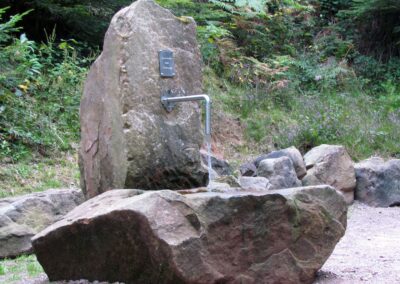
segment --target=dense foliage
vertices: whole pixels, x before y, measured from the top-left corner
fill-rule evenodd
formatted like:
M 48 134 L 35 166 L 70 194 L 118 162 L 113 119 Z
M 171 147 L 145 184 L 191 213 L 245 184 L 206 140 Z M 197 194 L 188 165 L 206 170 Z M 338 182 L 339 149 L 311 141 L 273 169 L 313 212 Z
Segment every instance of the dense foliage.
M 198 24 L 198 35 L 206 68 L 206 89 L 215 96 L 216 107 L 237 116 L 246 126 L 247 137 L 261 145 L 259 150 L 295 145 L 304 151 L 320 143 L 344 143 L 356 159 L 377 153 L 389 156 L 400 156 L 400 132 L 397 126 L 400 121 L 400 7 L 397 0 L 229 0 L 192 1 L 188 0 L 157 0 L 161 5 L 170 9 L 178 16 L 192 16 Z M 78 108 L 82 82 L 91 59 L 85 58 L 94 46 L 101 46 L 101 39 L 112 13 L 131 1 L 97 1 L 33 0 L 29 1 L 6 1 L 1 4 L 12 6 L 9 10 L 0 10 L 3 16 L 0 27 L 0 155 L 17 158 L 32 149 L 47 152 L 51 149 L 65 149 L 78 140 Z M 29 8 L 35 10 L 22 17 Z M 17 30 L 18 22 L 24 30 Z M 4 14 L 17 16 L 6 18 Z
M 69 149 L 71 143 L 75 142 L 78 137 L 78 109 L 81 92 L 80 86 L 86 74 L 86 60 L 77 58 L 74 47 L 67 40 L 55 45 L 55 35 L 50 35 L 46 44 L 39 44 L 28 39 L 24 33 L 16 37 L 12 35 L 20 29 L 16 26 L 23 15 L 16 15 L 7 21 L 0 23 L 0 152 L 1 156 L 7 156 L 17 159 L 28 154 L 33 149 L 45 155 L 53 150 Z M 0 9 L 0 16 L 4 15 L 5 9 Z
M 396 37 L 399 13 L 393 0 L 353 1 L 349 0 L 331 1 L 324 0 L 314 1 L 267 0 L 263 1 L 211 1 L 207 4 L 196 5 L 191 1 L 163 1 L 158 1 L 173 10 L 177 15 L 191 14 L 199 24 L 199 34 L 205 63 L 210 67 L 207 83 L 209 92 L 216 93 L 223 109 L 240 117 L 246 124 L 248 137 L 258 142 L 262 150 L 268 150 L 271 146 L 280 147 L 295 145 L 305 151 L 314 146 L 323 143 L 334 143 L 345 144 L 355 158 L 362 158 L 376 153 L 394 156 L 400 156 L 399 133 L 397 125 L 400 121 L 400 75 L 399 42 Z M 376 23 L 378 18 L 389 19 L 391 14 L 392 31 L 388 29 L 389 25 L 382 22 Z M 374 36 L 365 34 L 370 25 L 374 26 Z M 223 74 L 223 80 L 209 80 L 216 74 Z M 192 5 L 204 7 L 202 9 L 188 10 Z M 384 37 L 388 40 L 383 45 L 379 37 Z
M 20 24 L 24 27 L 24 32 L 31 38 L 37 40 L 46 40 L 46 34 L 56 29 L 57 35 L 61 38 L 72 38 L 93 47 L 101 45 L 104 34 L 108 26 L 110 20 L 114 13 L 123 7 L 128 5 L 133 1 L 129 0 L 98 0 L 94 1 L 90 0 L 31 0 L 27 1 L 23 0 L 2 0 L 0 4 L 0 8 L 10 7 L 6 15 L 12 15 L 29 10 L 33 10 L 30 14 L 23 18 Z

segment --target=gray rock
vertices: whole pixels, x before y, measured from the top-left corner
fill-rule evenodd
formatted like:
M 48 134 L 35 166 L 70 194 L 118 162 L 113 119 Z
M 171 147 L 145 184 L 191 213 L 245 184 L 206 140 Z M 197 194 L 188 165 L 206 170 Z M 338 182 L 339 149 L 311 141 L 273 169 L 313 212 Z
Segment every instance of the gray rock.
M 240 183 L 241 188 L 249 190 L 259 190 L 263 191 L 271 189 L 272 186 L 267 178 L 263 177 L 248 177 L 242 176 L 239 181 Z
M 215 155 L 211 154 L 211 161 L 212 169 L 218 173 L 218 175 L 232 175 L 233 172 L 231 167 L 227 161 L 217 158 Z M 202 162 L 206 165 L 208 165 L 208 155 L 207 151 L 203 150 L 200 151 Z
M 175 191 L 148 191 L 139 195 L 136 190 L 116 190 L 107 192 L 86 202 L 59 221 L 35 236 L 33 240 L 35 252 L 50 281 L 84 279 L 113 282 L 138 283 L 312 283 L 316 273 L 332 252 L 336 244 L 345 232 L 347 207 L 342 196 L 329 186 L 314 187 L 262 192 L 197 193 L 182 195 Z
M 393 159 L 386 162 L 383 159 L 375 157 L 361 162 L 355 165 L 356 178 L 357 182 L 355 193 L 355 198 L 360 201 L 366 203 L 371 206 L 378 207 L 400 206 L 400 159 Z
M 300 179 L 306 175 L 306 167 L 302 156 L 299 150 L 293 146 L 288 148 L 276 151 L 270 152 L 272 153 L 262 155 L 255 159 L 253 162 L 257 168 L 262 160 L 267 159 L 285 157 L 285 156 L 291 159 L 296 172 L 297 177 Z
M 216 182 L 225 183 L 229 185 L 231 187 L 236 188 L 240 187 L 240 184 L 236 177 L 235 177 L 232 175 L 228 176 L 220 176 L 213 180 Z
M 257 176 L 259 176 L 267 178 L 271 184 L 271 189 L 281 189 L 301 186 L 301 181 L 297 177 L 293 164 L 290 158 L 283 156 L 283 157 L 272 159 L 274 158 L 266 159 L 261 161 L 257 170 Z
M 106 34 L 102 53 L 91 67 L 86 81 L 80 110 L 81 132 L 80 155 L 81 185 L 86 196 L 90 198 L 100 193 L 113 188 L 171 189 L 182 189 L 206 185 L 208 175 L 202 168 L 199 150 L 203 140 L 200 110 L 197 102 L 179 103 L 171 113 L 167 113 L 160 102 L 161 92 L 173 89 L 183 95 L 197 94 L 202 93 L 202 66 L 201 57 L 196 38 L 196 25 L 191 18 L 181 19 L 176 17 L 169 11 L 149 0 L 139 0 L 118 12 L 113 18 Z M 159 71 L 158 51 L 168 48 L 174 52 L 176 74 L 174 78 L 161 78 Z
M 257 170 L 256 165 L 255 167 L 254 163 L 246 163 L 242 165 L 241 165 L 239 169 L 241 176 L 245 176 L 252 177 L 256 176 Z
M 219 182 L 215 181 L 211 180 L 213 181 L 210 181 L 207 187 L 207 191 L 214 192 L 227 192 L 232 190 L 231 186 L 227 183 Z
M 53 223 L 61 219 L 67 213 L 84 201 L 81 191 L 76 189 L 52 189 L 44 192 L 34 193 L 16 197 L 0 199 L 0 259 L 3 258 L 15 257 L 25 253 L 31 252 L 32 248 L 31 243 L 31 237 Z
M 342 192 L 348 204 L 352 203 L 354 199 L 354 189 L 356 185 L 355 172 L 352 160 L 343 146 L 337 145 L 321 145 L 314 148 L 305 154 L 304 158 L 307 169 L 307 174 L 302 181 L 304 186 L 311 185 L 316 185 L 325 184 L 330 185 Z

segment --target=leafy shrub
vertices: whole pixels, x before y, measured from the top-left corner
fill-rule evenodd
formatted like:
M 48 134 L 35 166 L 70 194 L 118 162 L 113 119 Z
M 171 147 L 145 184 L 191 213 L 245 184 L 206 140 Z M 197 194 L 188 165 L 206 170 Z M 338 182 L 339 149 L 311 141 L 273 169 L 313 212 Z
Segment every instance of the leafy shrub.
M 400 2 L 397 0 L 353 0 L 352 8 L 348 13 L 348 15 L 358 21 L 358 31 L 360 32 L 359 45 L 360 50 L 365 54 L 369 54 L 374 55 L 377 59 L 386 61 L 394 56 L 400 56 L 400 49 L 399 45 L 400 37 Z
M 69 42 L 65 41 L 58 45 L 54 43 L 54 35 L 47 44 L 38 45 L 23 34 L 18 38 L 13 38 L 11 42 L 1 45 L 0 56 L 0 157 L 9 156 L 14 159 L 18 159 L 29 154 L 32 148 L 43 154 L 59 149 L 69 149 L 72 142 L 76 141 L 79 134 L 79 126 L 78 113 L 81 91 L 81 86 L 87 70 L 86 66 L 88 59 L 82 59 L 78 58 L 74 48 Z M 1 31 L 11 38 L 12 33 L 18 30 L 15 19 L 20 19 L 22 15 L 17 15 L 5 23 L 1 27 L 9 27 Z
M 117 11 L 123 7 L 131 4 L 132 0 L 112 0 L 114 1 L 100 0 L 95 1 L 87 0 L 45 0 L 25 1 L 1 0 L 0 7 L 10 6 L 10 15 L 20 14 L 27 10 L 33 11 L 19 23 L 23 26 L 25 32 L 32 38 L 38 41 L 45 40 L 45 35 L 44 30 L 51 31 L 56 28 L 59 35 L 63 38 L 74 38 L 87 43 L 93 47 L 101 46 L 105 32 L 112 17 Z

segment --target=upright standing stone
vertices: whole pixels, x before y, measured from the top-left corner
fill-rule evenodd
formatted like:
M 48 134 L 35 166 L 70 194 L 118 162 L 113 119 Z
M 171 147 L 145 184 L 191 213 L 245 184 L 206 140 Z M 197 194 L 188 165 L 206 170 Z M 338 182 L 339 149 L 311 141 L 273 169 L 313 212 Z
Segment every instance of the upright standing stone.
M 81 125 L 80 163 L 82 188 L 88 199 L 112 188 L 171 189 L 189 188 L 206 185 L 207 175 L 201 165 L 199 150 L 203 138 L 199 105 L 194 102 L 181 103 L 170 113 L 166 112 L 160 102 L 161 92 L 168 90 L 178 90 L 183 94 L 198 94 L 202 92 L 202 80 L 201 57 L 196 39 L 196 25 L 191 18 L 178 19 L 167 10 L 148 0 L 140 0 L 118 12 L 113 18 L 106 34 L 102 53 L 91 68 L 86 81 L 80 111 Z M 176 75 L 172 78 L 161 78 L 159 71 L 158 51 L 168 49 L 174 53 Z

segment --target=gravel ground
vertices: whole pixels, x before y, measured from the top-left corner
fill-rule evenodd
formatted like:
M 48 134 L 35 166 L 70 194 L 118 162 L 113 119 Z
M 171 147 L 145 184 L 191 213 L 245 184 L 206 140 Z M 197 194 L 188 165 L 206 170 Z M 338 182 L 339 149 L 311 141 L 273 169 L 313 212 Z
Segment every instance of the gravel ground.
M 317 279 L 313 284 L 343 284 L 364 283 L 389 284 L 400 283 L 400 207 L 388 208 L 373 208 L 357 202 L 349 208 L 347 231 L 345 235 L 337 245 L 332 255 L 319 272 Z M 7 283 L 36 284 L 45 284 L 50 283 L 43 272 L 33 278 L 23 274 L 20 281 L 5 281 Z M 83 280 L 81 281 L 59 282 L 53 282 L 56 284 L 88 284 L 89 282 Z M 4 283 L 5 278 L 0 277 L 0 282 Z M 105 283 L 103 282 L 91 282 L 95 284 Z
M 345 235 L 337 245 L 333 253 L 317 275 L 319 275 L 314 284 L 364 283 L 373 283 L 386 284 L 400 283 L 400 207 L 386 208 L 374 208 L 357 202 L 349 208 L 347 229 Z

